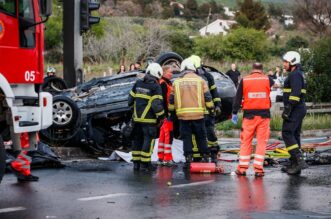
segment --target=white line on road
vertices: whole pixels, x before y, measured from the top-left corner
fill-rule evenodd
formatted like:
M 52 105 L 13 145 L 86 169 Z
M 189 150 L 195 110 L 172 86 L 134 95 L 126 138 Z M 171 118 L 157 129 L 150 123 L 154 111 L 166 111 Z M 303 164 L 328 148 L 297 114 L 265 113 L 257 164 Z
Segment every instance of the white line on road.
M 88 201 L 97 200 L 109 198 L 118 197 L 130 195 L 127 193 L 117 193 L 113 194 L 109 194 L 101 196 L 88 197 L 76 199 L 79 201 Z
M 0 209 L 0 214 L 3 213 L 13 212 L 18 211 L 26 210 L 26 208 L 24 207 L 13 207 L 9 208 L 6 208 Z
M 215 180 L 207 180 L 209 181 L 194 182 L 195 183 L 182 184 L 171 186 L 169 187 L 172 188 L 179 188 L 193 186 L 208 184 L 215 182 Z

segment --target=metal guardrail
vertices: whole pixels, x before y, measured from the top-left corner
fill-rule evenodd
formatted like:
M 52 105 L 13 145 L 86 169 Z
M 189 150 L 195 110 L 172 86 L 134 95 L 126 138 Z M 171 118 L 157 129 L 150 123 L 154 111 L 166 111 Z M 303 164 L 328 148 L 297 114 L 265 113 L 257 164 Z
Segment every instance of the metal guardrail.
M 308 102 L 310 103 L 306 103 L 307 107 L 307 113 L 313 113 L 320 114 L 327 113 L 331 113 L 331 103 L 314 103 Z M 272 103 L 271 112 L 274 115 L 278 115 L 282 114 L 284 107 L 283 103 Z

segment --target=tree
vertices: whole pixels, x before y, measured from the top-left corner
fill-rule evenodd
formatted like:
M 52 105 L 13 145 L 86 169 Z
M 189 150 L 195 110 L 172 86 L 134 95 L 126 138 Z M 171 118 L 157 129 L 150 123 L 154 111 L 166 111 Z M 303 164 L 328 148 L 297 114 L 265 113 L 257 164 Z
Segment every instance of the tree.
M 239 6 L 239 12 L 236 13 L 236 17 L 235 18 L 239 25 L 243 27 L 250 28 L 254 28 L 258 30 L 265 30 L 269 29 L 270 25 L 268 17 L 264 7 L 260 2 L 256 2 L 252 0 L 244 0 L 243 2 L 241 1 L 238 2 Z
M 308 48 L 309 44 L 309 42 L 307 40 L 300 36 L 296 36 L 291 38 L 286 42 L 286 48 L 289 50 L 296 50 L 300 48 Z
M 221 35 L 212 35 L 210 36 L 194 38 L 194 53 L 207 58 L 214 60 L 221 60 L 225 58 L 223 44 L 223 36 Z
M 268 14 L 272 17 L 279 19 L 281 18 L 283 14 L 283 9 L 278 5 L 273 4 L 275 3 L 270 3 L 268 6 Z
M 319 34 L 320 38 L 326 35 L 331 35 L 330 27 L 331 21 L 331 2 L 328 0 L 313 0 L 315 1 L 307 0 L 297 0 L 296 3 L 295 8 L 293 12 L 296 19 L 298 21 L 305 25 L 310 31 L 316 34 Z
M 267 39 L 266 35 L 263 31 L 259 31 L 251 28 L 238 28 L 231 32 L 225 37 L 223 47 L 224 55 L 227 59 L 234 60 L 250 60 L 263 61 L 268 58 L 268 52 L 269 48 Z
M 311 52 L 310 56 L 306 56 L 307 58 L 303 60 L 302 64 L 306 71 L 307 75 L 307 100 L 314 102 L 331 102 L 331 85 L 330 87 L 331 81 L 331 38 L 323 38 L 317 42 L 312 48 L 312 52 Z

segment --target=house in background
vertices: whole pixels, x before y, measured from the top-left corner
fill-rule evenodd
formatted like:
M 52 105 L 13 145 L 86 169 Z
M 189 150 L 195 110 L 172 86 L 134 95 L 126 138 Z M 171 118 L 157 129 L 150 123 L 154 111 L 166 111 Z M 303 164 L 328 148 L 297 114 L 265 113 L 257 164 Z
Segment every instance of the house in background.
M 200 36 L 213 35 L 219 35 L 217 34 L 227 35 L 232 25 L 236 24 L 238 22 L 231 20 L 226 20 L 218 19 L 204 27 L 199 30 L 200 34 Z
M 282 18 L 285 26 L 295 25 L 294 24 L 294 17 L 291 15 L 283 15 Z
M 231 18 L 233 18 L 235 16 L 235 12 L 234 11 L 230 11 L 229 7 L 224 7 L 224 14 Z

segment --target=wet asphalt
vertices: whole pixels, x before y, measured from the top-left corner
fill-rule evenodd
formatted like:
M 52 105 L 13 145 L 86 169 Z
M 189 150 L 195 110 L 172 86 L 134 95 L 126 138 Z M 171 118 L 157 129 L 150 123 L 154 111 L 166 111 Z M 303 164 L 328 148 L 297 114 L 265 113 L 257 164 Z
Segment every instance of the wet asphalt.
M 301 176 L 290 176 L 280 172 L 279 167 L 266 168 L 266 177 L 256 179 L 251 171 L 247 177 L 239 177 L 229 174 L 186 174 L 180 166 L 172 168 L 166 167 L 160 167 L 154 174 L 136 173 L 132 172 L 132 165 L 121 162 L 117 162 L 90 160 L 83 160 L 76 162 L 66 162 L 67 167 L 60 169 L 47 169 L 35 170 L 34 174 L 40 177 L 40 182 L 18 184 L 13 174 L 6 174 L 0 186 L 0 218 L 26 219 L 83 218 L 93 219 L 100 218 L 228 218 L 262 218 L 331 218 L 331 165 L 317 166 L 311 166 L 308 170 L 304 170 Z M 228 173 L 235 168 L 236 163 L 222 163 Z

